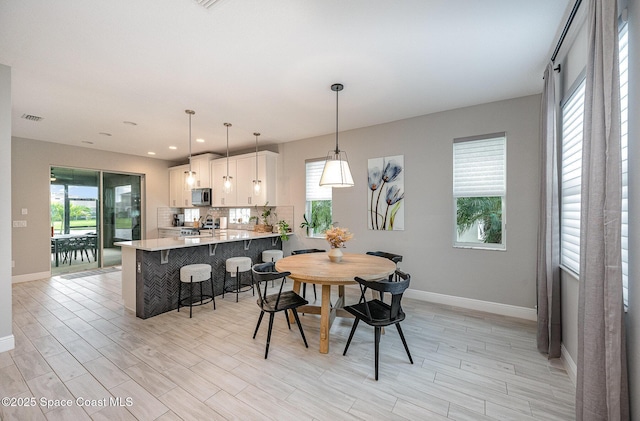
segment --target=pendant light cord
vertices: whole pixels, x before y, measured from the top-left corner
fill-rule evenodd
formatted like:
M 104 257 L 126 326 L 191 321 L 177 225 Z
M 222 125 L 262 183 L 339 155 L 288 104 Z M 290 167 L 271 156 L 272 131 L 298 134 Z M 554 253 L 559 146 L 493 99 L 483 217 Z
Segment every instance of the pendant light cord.
M 340 152 L 338 142 L 338 132 L 339 128 L 338 124 L 339 114 L 338 110 L 339 104 L 338 98 L 339 94 L 339 89 L 336 89 L 336 147 L 335 152 L 338 156 Z

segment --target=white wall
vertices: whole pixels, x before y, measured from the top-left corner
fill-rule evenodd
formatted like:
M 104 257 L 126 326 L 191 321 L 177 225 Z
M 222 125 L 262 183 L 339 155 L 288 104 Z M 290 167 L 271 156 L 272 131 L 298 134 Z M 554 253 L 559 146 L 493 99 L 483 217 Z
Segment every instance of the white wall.
M 411 289 L 492 302 L 533 309 L 536 303 L 535 284 L 536 262 L 536 229 L 538 217 L 539 129 L 540 95 L 535 95 L 428 115 L 341 133 L 340 148 L 347 151 L 356 187 L 333 190 L 334 220 L 353 231 L 356 237 L 347 244 L 346 252 L 363 252 L 371 250 L 383 250 L 404 255 L 400 267 L 412 275 Z M 454 215 L 452 193 L 452 139 L 503 131 L 507 133 L 507 216 L 506 252 L 452 248 Z M 404 154 L 405 172 L 405 231 L 373 231 L 367 229 L 367 159 L 372 158 Z M 278 203 L 294 205 L 296 236 L 285 245 L 285 251 L 310 247 L 329 248 L 323 239 L 304 239 L 304 231 L 298 227 L 305 210 L 305 159 L 323 157 L 335 146 L 335 136 L 329 135 L 280 145 L 281 180 L 279 186 Z M 341 121 L 348 121 L 348 115 L 341 115 Z
M 23 280 L 29 280 L 31 276 L 37 277 L 50 271 L 50 247 L 49 186 L 50 166 L 75 167 L 145 175 L 144 214 L 146 218 L 143 234 L 146 238 L 157 238 L 157 208 L 168 206 L 169 182 L 168 168 L 171 163 L 163 160 L 135 156 L 20 138 L 13 138 L 11 158 L 13 171 L 11 208 L 13 219 L 27 220 L 27 228 L 13 228 L 13 239 L 12 246 L 14 263 L 13 276 Z M 28 208 L 28 215 L 20 215 L 23 208 Z
M 14 348 L 14 339 L 12 333 L 12 297 L 11 274 L 11 202 L 3 199 L 0 203 L 0 334 L 0 353 Z M 12 189 L 11 181 L 11 68 L 0 64 L 0 179 L 5 181 L 0 184 L 0 197 L 10 198 Z

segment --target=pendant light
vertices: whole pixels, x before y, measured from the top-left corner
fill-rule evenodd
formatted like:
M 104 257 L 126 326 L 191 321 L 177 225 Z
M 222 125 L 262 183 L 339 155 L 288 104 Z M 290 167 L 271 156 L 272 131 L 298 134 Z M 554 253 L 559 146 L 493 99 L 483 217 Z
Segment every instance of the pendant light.
M 254 192 L 256 195 L 260 194 L 261 186 L 261 180 L 259 180 L 258 171 L 258 136 L 260 136 L 260 133 L 256 132 L 252 134 L 257 137 L 256 138 L 256 154 L 255 158 L 256 162 L 256 166 L 255 179 L 253 180 L 253 184 Z
M 184 172 L 187 176 L 186 181 L 188 186 L 191 187 L 195 182 L 195 175 L 196 173 L 192 171 L 191 162 L 192 158 L 191 147 L 191 136 L 192 138 L 191 129 L 191 120 L 192 116 L 196 112 L 192 110 L 185 110 L 185 113 L 189 115 L 189 170 Z
M 232 192 L 233 188 L 232 183 L 232 177 L 229 176 L 229 127 L 233 126 L 231 123 L 226 123 L 225 121 L 224 125 L 226 128 L 226 135 L 227 147 L 226 151 L 227 157 L 227 169 L 226 176 L 223 176 L 224 181 L 223 188 L 224 193 L 228 193 Z
M 336 92 L 336 143 L 335 150 L 328 153 L 322 175 L 319 184 L 320 186 L 339 187 L 352 187 L 354 183 L 350 170 L 346 152 L 340 150 L 338 140 L 338 92 L 344 89 L 342 84 L 333 84 L 330 89 Z

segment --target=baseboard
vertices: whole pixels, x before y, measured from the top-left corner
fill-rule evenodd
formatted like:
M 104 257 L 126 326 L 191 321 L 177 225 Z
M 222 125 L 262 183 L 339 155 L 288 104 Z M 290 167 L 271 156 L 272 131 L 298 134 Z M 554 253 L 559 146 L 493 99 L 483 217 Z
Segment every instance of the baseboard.
M 0 338 L 0 353 L 5 352 L 11 350 L 15 348 L 15 341 L 13 335 L 5 336 L 5 337 Z
M 418 290 L 408 289 L 404 295 L 407 298 L 411 298 L 445 305 L 486 312 L 511 317 L 534 321 L 537 320 L 537 313 L 535 309 L 479 300 L 453 296 Z
M 18 275 L 12 276 L 12 283 L 17 283 L 26 282 L 44 279 L 49 278 L 51 277 L 51 273 L 52 272 L 48 271 L 46 272 L 32 273 L 28 274 Z
M 576 387 L 577 381 L 577 366 L 573 359 L 563 344 L 561 344 L 561 359 L 570 378 Z

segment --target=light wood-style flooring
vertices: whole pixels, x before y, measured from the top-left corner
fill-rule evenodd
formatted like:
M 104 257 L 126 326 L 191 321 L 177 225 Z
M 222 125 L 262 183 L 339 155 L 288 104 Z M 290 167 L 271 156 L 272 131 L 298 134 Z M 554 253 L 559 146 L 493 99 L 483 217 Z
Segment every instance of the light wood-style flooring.
M 263 358 L 268 323 L 266 317 L 255 340 L 251 339 L 259 311 L 251 292 L 242 294 L 237 304 L 233 293 L 218 298 L 215 312 L 209 304 L 195 309 L 191 320 L 187 311 L 173 311 L 143 321 L 122 308 L 120 271 L 96 271 L 70 279 L 57 276 L 49 279 L 19 284 L 13 286 L 13 330 L 17 348 L 0 354 L 0 397 L 35 398 L 36 406 L 22 407 L 0 406 L 1 420 L 188 420 L 460 420 L 574 420 L 574 386 L 558 361 L 549 361 L 535 350 L 535 323 L 404 299 L 402 303 L 408 318 L 402 324 L 415 364 L 410 364 L 394 326 L 387 329 L 381 340 L 380 381 L 374 381 L 373 329 L 361 323 L 346 356 L 341 355 L 353 320 L 337 318 L 331 330 L 330 354 L 319 354 L 319 315 L 300 316 L 310 348 L 305 348 L 295 324 L 290 331 L 282 314 L 276 315 L 268 361 Z M 51 406 L 42 405 L 42 398 L 52 400 Z M 348 290 L 353 302 L 357 290 Z M 307 288 L 307 295 L 313 299 L 312 288 Z M 78 397 L 88 405 L 78 406 Z M 72 406 L 62 406 L 69 399 Z

